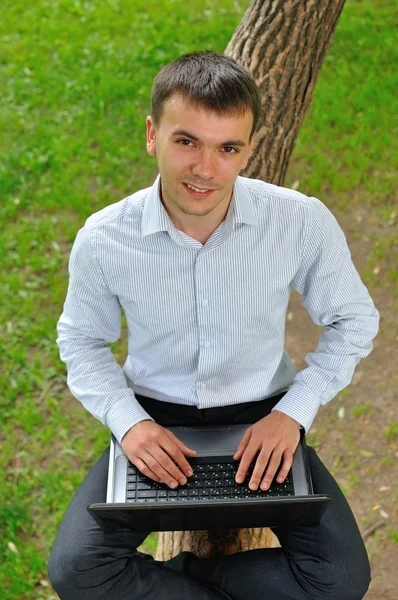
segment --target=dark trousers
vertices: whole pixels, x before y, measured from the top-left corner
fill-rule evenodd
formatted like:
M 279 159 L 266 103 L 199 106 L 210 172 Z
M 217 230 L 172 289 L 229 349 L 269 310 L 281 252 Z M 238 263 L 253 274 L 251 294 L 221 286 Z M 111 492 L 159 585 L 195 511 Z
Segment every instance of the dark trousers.
M 52 585 L 62 600 L 322 600 L 361 600 L 364 596 L 370 583 L 370 569 L 367 554 L 353 514 L 341 490 L 313 449 L 309 447 L 310 465 L 315 493 L 329 494 L 333 499 L 320 522 L 314 526 L 273 529 L 282 548 L 257 549 L 216 558 L 200 559 L 190 552 L 184 552 L 165 562 L 145 559 L 134 555 L 136 548 L 142 544 L 150 531 L 144 534 L 122 529 L 109 533 L 103 532 L 85 508 L 92 502 L 105 502 L 109 448 L 102 455 L 81 484 L 71 501 L 59 530 L 49 558 L 48 571 Z M 155 421 L 166 427 L 171 425 L 226 422 L 244 423 L 255 422 L 267 414 L 280 397 L 225 407 L 206 409 L 167 403 L 137 396 L 138 400 Z

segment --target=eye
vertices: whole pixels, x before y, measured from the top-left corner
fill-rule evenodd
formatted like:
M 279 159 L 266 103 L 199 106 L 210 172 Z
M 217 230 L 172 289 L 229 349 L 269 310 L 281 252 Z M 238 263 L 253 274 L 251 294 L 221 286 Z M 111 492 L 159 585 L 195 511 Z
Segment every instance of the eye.
M 226 146 L 225 148 L 224 146 L 224 152 L 225 150 L 227 154 L 231 154 L 239 152 L 238 151 L 237 149 L 230 146 Z M 232 150 L 233 152 L 228 151 L 228 150 Z
M 177 140 L 177 142 L 178 144 L 187 145 L 193 142 L 190 141 L 192 140 L 184 139 L 179 139 L 181 140 Z

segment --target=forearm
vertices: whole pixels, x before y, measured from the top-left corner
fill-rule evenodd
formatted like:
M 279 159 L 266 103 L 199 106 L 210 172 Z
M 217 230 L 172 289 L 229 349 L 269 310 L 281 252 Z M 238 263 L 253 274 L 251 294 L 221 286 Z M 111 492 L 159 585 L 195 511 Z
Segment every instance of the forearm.
M 152 419 L 148 413 L 144 410 L 136 399 L 133 390 L 128 387 L 125 377 L 110 348 L 106 347 L 103 340 L 88 338 L 70 326 L 63 323 L 61 318 L 57 326 L 58 335 L 57 342 L 60 352 L 61 360 L 67 365 L 67 383 L 71 392 L 92 415 L 108 426 L 119 442 L 127 431 L 137 423 L 145 419 Z
M 296 420 L 308 431 L 320 406 L 331 400 L 336 394 L 350 383 L 356 366 L 360 360 L 370 353 L 373 347 L 372 341 L 378 332 L 379 314 L 353 263 L 344 235 L 335 218 L 323 204 L 315 198 L 311 198 L 307 233 L 300 265 L 292 282 L 293 286 L 301 295 L 302 303 L 314 323 L 327 328 L 321 337 L 315 352 L 308 354 L 305 359 L 308 367 L 297 374 L 291 387 L 274 409 L 285 413 Z
M 351 382 L 356 367 L 360 360 L 368 355 L 373 347 L 372 340 L 378 332 L 379 315 L 370 299 L 364 306 L 364 314 L 344 318 L 330 326 L 321 336 L 316 350 L 304 357 L 308 366 L 297 374 L 291 387 L 274 409 L 284 412 L 297 421 L 308 431 L 315 417 L 320 406 L 326 404 Z

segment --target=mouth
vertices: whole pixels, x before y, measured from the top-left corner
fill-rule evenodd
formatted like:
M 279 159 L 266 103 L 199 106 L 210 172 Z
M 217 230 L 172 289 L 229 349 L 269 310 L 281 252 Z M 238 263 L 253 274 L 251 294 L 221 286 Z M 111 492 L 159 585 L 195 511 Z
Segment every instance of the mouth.
M 196 186 L 192 186 L 183 182 L 182 183 L 182 184 L 187 191 L 189 193 L 193 196 L 199 198 L 204 198 L 209 197 L 212 193 L 216 191 L 217 190 L 211 189 L 205 189 L 197 188 Z

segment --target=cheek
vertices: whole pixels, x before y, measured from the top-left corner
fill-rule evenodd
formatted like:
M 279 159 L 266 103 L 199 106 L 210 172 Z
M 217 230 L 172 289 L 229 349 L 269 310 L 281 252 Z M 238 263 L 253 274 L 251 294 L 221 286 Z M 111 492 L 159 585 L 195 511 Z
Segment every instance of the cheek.
M 182 174 L 189 170 L 191 166 L 191 160 L 186 154 L 179 152 L 174 151 L 169 153 L 167 160 L 168 164 L 172 170 L 176 174 Z

